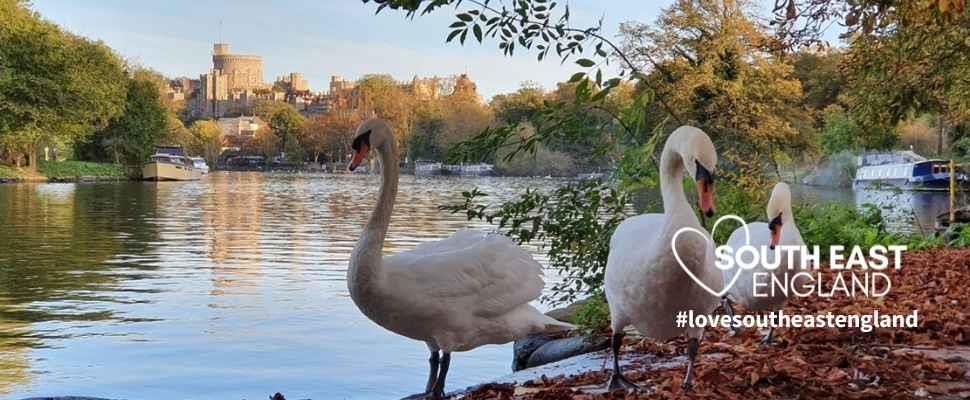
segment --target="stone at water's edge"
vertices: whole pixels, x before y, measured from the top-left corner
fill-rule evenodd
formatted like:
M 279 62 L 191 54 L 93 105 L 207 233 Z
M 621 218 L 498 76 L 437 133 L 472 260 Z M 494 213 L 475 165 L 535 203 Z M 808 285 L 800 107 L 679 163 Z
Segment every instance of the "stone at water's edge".
M 530 356 L 525 368 L 530 368 L 558 361 L 579 355 L 599 351 L 608 348 L 610 342 L 609 338 L 602 336 L 577 336 L 549 341 L 533 352 Z
M 602 350 L 609 346 L 609 339 L 601 336 L 576 336 L 563 338 L 561 334 L 534 334 L 514 342 L 512 368 L 513 372 L 558 361 L 578 355 Z M 575 302 L 566 307 L 548 311 L 546 315 L 555 319 L 566 322 L 574 322 L 574 315 L 584 307 L 588 300 L 584 299 Z
M 531 334 L 525 338 L 515 341 L 513 347 L 513 356 L 512 371 L 518 371 L 527 368 L 526 366 L 532 353 L 534 352 L 545 344 L 555 339 L 556 336 L 551 334 Z

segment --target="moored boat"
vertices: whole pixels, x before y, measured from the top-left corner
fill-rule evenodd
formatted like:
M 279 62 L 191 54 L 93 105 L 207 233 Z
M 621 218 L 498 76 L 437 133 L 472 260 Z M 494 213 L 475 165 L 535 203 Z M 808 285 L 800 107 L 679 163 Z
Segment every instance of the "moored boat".
M 191 161 L 192 161 L 195 168 L 200 170 L 203 175 L 209 174 L 210 169 L 204 158 L 200 157 L 190 157 Z
M 147 180 L 162 181 L 166 180 L 175 181 L 184 181 L 197 180 L 201 179 L 203 173 L 200 168 L 196 168 L 192 159 L 184 155 L 180 147 L 158 147 L 155 153 L 143 167 L 143 178 Z
M 883 153 L 872 153 L 859 156 L 858 161 L 858 167 L 853 184 L 854 188 L 864 188 L 876 186 L 890 186 L 905 190 L 948 190 L 950 183 L 950 166 L 948 161 L 936 159 L 927 159 L 911 151 L 899 151 Z M 958 190 L 970 190 L 970 177 L 964 172 L 957 169 L 954 173 Z

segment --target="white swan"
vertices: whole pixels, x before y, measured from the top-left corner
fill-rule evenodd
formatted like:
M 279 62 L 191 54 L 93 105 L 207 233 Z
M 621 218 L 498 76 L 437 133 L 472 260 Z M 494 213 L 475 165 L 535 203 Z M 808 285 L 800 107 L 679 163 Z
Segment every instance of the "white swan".
M 371 149 L 376 150 L 383 163 L 383 177 L 377 205 L 353 251 L 349 264 L 347 281 L 351 297 L 362 313 L 379 325 L 395 333 L 426 343 L 431 353 L 429 378 L 424 392 L 410 398 L 442 398 L 451 352 L 471 350 L 482 345 L 506 343 L 533 333 L 568 330 L 575 327 L 546 316 L 528 304 L 537 298 L 544 286 L 541 267 L 529 254 L 502 235 L 463 230 L 444 240 L 422 244 L 411 250 L 384 257 L 382 251 L 397 191 L 399 169 L 395 141 L 388 124 L 378 119 L 370 119 L 359 126 L 352 147 L 355 151 L 349 169 L 355 169 Z
M 776 246 L 783 246 L 777 250 L 777 260 L 775 251 L 765 251 L 768 259 L 750 269 L 741 268 L 739 273 L 736 267 L 722 271 L 724 282 L 729 282 L 735 274 L 739 274 L 736 282 L 727 293 L 726 311 L 730 312 L 731 302 L 739 304 L 749 310 L 764 310 L 773 311 L 781 308 L 787 302 L 787 297 L 782 290 L 771 290 L 763 285 L 773 283 L 772 274 L 781 282 L 790 281 L 800 268 L 800 251 L 787 246 L 803 246 L 804 242 L 796 225 L 791 206 L 791 194 L 789 186 L 784 182 L 774 185 L 766 210 L 769 223 L 755 222 L 746 225 L 750 238 L 750 244 L 760 251 L 766 245 L 771 250 L 775 250 Z M 726 245 L 732 248 L 735 252 L 747 242 L 744 226 L 733 231 Z M 755 257 L 748 252 L 741 252 L 740 261 L 751 263 Z M 772 341 L 773 328 L 770 328 L 762 343 L 768 344 Z M 756 296 L 755 279 L 756 272 L 761 276 L 757 279 L 760 285 Z M 798 288 L 804 281 L 798 280 L 793 284 Z M 765 264 L 774 265 L 779 264 L 777 268 L 767 268 Z M 789 265 L 788 260 L 794 261 Z
M 710 217 L 714 211 L 714 196 L 713 179 L 717 158 L 716 152 L 710 139 L 702 130 L 684 125 L 674 131 L 666 141 L 660 160 L 660 183 L 665 214 L 644 214 L 627 219 L 618 226 L 611 239 L 609 256 L 605 274 L 605 291 L 611 315 L 613 366 L 613 372 L 608 386 L 609 390 L 638 388 L 623 376 L 619 363 L 619 352 L 625 327 L 631 324 L 643 335 L 658 340 L 665 340 L 685 332 L 689 338 L 688 349 L 689 362 L 684 382 L 685 389 L 691 387 L 694 360 L 703 329 L 686 329 L 675 324 L 677 313 L 694 309 L 695 314 L 707 314 L 715 308 L 719 299 L 699 286 L 681 267 L 673 254 L 672 237 L 681 228 L 690 227 L 704 233 L 705 238 L 690 232 L 679 236 L 676 243 L 677 250 L 686 267 L 710 288 L 722 288 L 721 273 L 714 264 L 714 248 L 709 236 L 701 225 L 686 197 L 682 186 L 685 170 L 697 182 L 700 210 Z

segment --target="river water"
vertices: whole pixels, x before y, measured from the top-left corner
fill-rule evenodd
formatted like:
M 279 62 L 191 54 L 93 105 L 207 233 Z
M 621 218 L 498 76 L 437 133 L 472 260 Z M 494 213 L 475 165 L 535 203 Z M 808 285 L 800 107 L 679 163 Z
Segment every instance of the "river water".
M 427 352 L 424 344 L 389 333 L 363 317 L 350 300 L 345 281 L 347 259 L 375 202 L 378 177 L 244 173 L 215 173 L 199 182 L 83 184 L 19 184 L 0 187 L 0 399 L 50 395 L 74 395 L 144 399 L 263 399 L 279 390 L 291 399 L 382 399 L 399 397 L 422 390 L 426 378 Z M 508 198 L 530 187 L 553 188 L 558 181 L 538 179 L 501 179 L 419 178 L 403 176 L 385 251 L 408 249 L 423 241 L 442 238 L 469 224 L 464 217 L 437 210 L 438 205 L 460 201 L 460 192 L 478 185 L 498 198 Z M 453 390 L 510 372 L 511 346 L 488 346 L 455 356 L 448 386 Z
M 423 389 L 428 355 L 423 344 L 389 333 L 363 317 L 349 299 L 345 282 L 347 259 L 373 206 L 379 180 L 375 177 L 354 176 L 242 173 L 215 173 L 199 182 L 82 184 L 0 184 L 0 399 L 50 395 L 75 395 L 143 399 L 260 399 L 280 390 L 290 399 L 383 399 L 400 397 Z M 386 248 L 389 253 L 410 248 L 423 241 L 442 238 L 470 224 L 463 216 L 438 211 L 437 206 L 462 200 L 460 193 L 477 185 L 500 201 L 532 187 L 551 189 L 562 180 L 499 178 L 475 179 L 403 177 Z M 453 390 L 510 372 L 511 345 L 485 347 L 455 356 L 448 382 Z M 907 201 L 926 224 L 946 205 L 945 196 L 919 194 Z M 858 203 L 866 201 L 851 191 L 796 190 L 800 201 L 832 200 Z M 915 230 L 910 213 L 899 212 L 895 224 L 905 230 Z M 903 203 L 896 194 L 889 201 Z M 542 254 L 529 248 L 543 262 Z

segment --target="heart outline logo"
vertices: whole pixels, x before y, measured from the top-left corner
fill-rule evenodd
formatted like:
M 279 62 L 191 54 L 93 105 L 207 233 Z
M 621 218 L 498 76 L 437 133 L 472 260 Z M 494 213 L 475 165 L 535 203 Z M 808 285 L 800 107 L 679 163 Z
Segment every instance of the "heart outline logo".
M 724 296 L 733 286 L 739 278 L 741 272 L 741 268 L 737 268 L 735 273 L 729 283 L 725 284 L 720 291 L 713 290 L 702 281 L 688 268 L 684 264 L 676 248 L 676 240 L 682 233 L 689 232 L 695 233 L 701 236 L 709 243 L 713 241 L 712 237 L 720 223 L 726 220 L 735 220 L 740 222 L 745 234 L 746 244 L 750 244 L 750 232 L 745 220 L 736 215 L 729 214 L 721 217 L 716 221 L 712 228 L 712 233 L 707 235 L 702 231 L 696 228 L 687 226 L 679 229 L 675 232 L 671 239 L 671 248 L 675 258 L 682 269 L 689 277 L 703 289 L 714 296 L 720 298 Z

